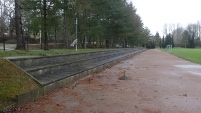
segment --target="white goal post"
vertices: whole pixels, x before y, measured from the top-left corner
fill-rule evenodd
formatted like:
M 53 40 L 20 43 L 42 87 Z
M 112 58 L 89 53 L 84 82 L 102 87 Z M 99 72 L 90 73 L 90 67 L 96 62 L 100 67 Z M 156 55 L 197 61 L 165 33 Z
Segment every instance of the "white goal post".
M 168 50 L 172 50 L 172 45 L 167 45 L 166 48 Z

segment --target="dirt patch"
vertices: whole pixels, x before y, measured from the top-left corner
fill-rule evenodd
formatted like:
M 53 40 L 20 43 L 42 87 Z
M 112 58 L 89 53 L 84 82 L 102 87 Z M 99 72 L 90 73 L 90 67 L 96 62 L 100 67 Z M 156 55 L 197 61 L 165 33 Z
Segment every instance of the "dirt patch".
M 197 74 L 190 72 L 192 71 L 185 68 L 179 67 L 176 65 L 197 65 L 174 56 L 168 53 L 156 49 L 154 50 L 149 50 L 135 56 L 125 61 L 123 61 L 115 65 L 110 68 L 106 69 L 99 73 L 94 74 L 84 78 L 70 85 L 57 90 L 50 94 L 40 98 L 23 106 L 18 107 L 15 111 L 17 113 L 25 113 L 46 112 L 51 113 L 55 112 L 64 113 L 108 113 L 190 113 L 188 112 L 196 113 L 200 113 L 201 109 L 200 104 L 201 104 L 201 100 L 200 96 L 201 92 L 201 76 L 193 76 Z M 130 77 L 130 80 L 118 80 L 126 71 L 126 76 Z M 196 68 L 192 72 L 201 73 L 201 70 Z

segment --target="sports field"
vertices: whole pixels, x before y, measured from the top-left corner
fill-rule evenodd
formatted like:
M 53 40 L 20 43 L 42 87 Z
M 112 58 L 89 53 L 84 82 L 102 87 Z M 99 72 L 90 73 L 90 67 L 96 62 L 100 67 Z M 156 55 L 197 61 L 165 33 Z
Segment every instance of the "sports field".
M 201 48 L 192 49 L 188 48 L 174 48 L 168 52 L 170 52 L 170 53 L 177 56 L 193 62 L 201 64 Z

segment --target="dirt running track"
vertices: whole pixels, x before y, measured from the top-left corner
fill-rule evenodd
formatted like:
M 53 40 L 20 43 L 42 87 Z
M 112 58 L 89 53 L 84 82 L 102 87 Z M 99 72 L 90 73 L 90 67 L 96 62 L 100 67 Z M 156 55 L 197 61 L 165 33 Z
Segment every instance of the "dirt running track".
M 129 59 L 111 67 L 99 73 L 91 75 L 90 76 L 80 80 L 73 84 L 57 90 L 50 94 L 40 98 L 23 106 L 16 108 L 16 113 L 85 113 L 201 113 L 201 65 L 196 64 L 182 59 L 174 56 L 168 53 L 156 49 L 154 50 L 148 50 L 141 53 Z M 129 78 L 129 80 L 119 80 L 118 78 L 123 75 L 124 71 Z

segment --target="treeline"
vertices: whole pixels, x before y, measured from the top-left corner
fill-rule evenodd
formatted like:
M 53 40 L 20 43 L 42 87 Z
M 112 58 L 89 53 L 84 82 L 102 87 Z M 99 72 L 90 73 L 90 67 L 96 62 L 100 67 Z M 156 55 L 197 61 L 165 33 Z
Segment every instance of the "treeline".
M 180 24 L 174 25 L 175 24 L 164 25 L 164 34 L 166 34 L 166 36 L 162 38 L 161 45 L 164 49 L 166 46 L 166 45 L 170 45 L 170 44 L 176 47 L 181 47 L 190 48 L 201 47 L 201 21 L 197 21 L 199 22 L 192 24 L 188 24 L 186 28 L 182 27 Z
M 150 35 L 149 29 L 144 27 L 140 16 L 136 13 L 136 9 L 130 1 L 129 3 L 125 0 L 21 0 L 20 3 L 21 19 L 23 35 L 24 38 L 21 38 L 21 42 L 30 43 L 29 41 L 34 39 L 37 43 L 41 42 L 41 45 L 45 45 L 44 48 L 48 50 L 48 43 L 60 44 L 64 48 L 69 48 L 71 43 L 75 40 L 76 36 L 77 35 L 78 43 L 78 48 L 83 48 L 86 46 L 90 48 L 98 48 L 103 47 L 112 48 L 118 45 L 125 47 L 144 46 L 147 42 Z M 2 31 L 7 31 L 10 37 L 14 37 L 16 30 L 12 30 L 17 28 L 16 19 L 15 20 L 16 13 L 13 13 L 14 11 L 7 11 L 14 14 L 6 17 L 10 17 L 5 19 L 6 15 L 2 13 L 0 16 L 6 21 L 1 21 L 1 26 Z M 75 19 L 77 19 L 77 34 L 76 34 L 76 25 Z M 14 4 L 11 0 L 7 4 Z M 5 10 L 7 9 L 3 8 Z M 14 9 L 17 10 L 17 8 Z M 0 33 L 3 34 L 3 32 Z
M 172 47 L 176 46 L 174 44 L 174 40 L 172 34 L 170 34 L 170 33 L 165 36 L 166 37 L 163 36 L 160 42 L 160 48 L 165 48 L 169 45 L 173 46 Z

